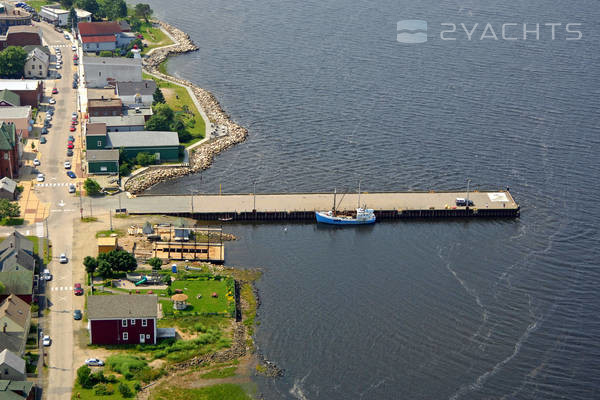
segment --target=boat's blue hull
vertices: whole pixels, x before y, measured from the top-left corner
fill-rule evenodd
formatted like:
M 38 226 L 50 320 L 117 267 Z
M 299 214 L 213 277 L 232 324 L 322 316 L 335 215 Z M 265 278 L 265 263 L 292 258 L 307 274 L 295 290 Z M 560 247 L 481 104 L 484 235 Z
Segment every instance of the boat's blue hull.
M 354 218 L 343 218 L 339 217 L 329 216 L 324 213 L 319 212 L 315 212 L 317 222 L 335 225 L 359 225 L 370 224 L 375 223 L 376 219 L 374 215 L 371 219 L 362 220 L 358 220 Z

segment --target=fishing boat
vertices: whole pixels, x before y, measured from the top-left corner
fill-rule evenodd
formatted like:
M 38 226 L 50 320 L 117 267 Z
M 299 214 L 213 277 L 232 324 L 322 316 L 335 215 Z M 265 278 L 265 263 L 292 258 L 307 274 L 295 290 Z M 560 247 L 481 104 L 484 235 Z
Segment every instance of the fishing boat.
M 368 209 L 366 206 L 360 207 L 360 184 L 359 182 L 358 199 L 358 205 L 355 215 L 346 215 L 337 213 L 336 197 L 337 191 L 334 189 L 334 199 L 332 211 L 319 211 L 315 212 L 317 222 L 336 225 L 349 225 L 372 224 L 377 220 L 373 209 Z

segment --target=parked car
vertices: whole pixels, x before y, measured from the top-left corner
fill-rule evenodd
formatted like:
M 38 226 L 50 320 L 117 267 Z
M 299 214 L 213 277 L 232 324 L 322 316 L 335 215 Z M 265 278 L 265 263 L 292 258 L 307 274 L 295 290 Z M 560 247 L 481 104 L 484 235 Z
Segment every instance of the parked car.
M 52 90 L 52 94 L 58 94 L 58 90 L 55 86 Z
M 68 191 L 70 193 L 76 193 L 76 186 L 73 184 L 69 184 Z
M 76 54 L 74 54 L 72 59 L 75 61 L 76 60 L 78 60 L 78 55 Z
M 76 178 L 76 176 L 74 172 L 72 171 L 67 171 L 67 173 L 66 173 L 69 178 L 74 179 Z
M 67 149 L 73 149 L 74 147 L 75 146 L 71 143 L 70 142 L 67 146 Z
M 57 79 L 61 79 L 62 77 L 63 76 L 59 73 L 57 73 L 56 76 Z
M 68 263 L 68 259 L 65 253 L 61 253 L 59 257 L 59 263 L 63 264 Z
M 48 108 L 48 110 L 46 112 L 47 114 L 54 115 L 54 109 L 52 108 Z
M 55 67 L 56 70 L 57 68 L 57 70 L 62 68 L 60 64 L 58 62 Z
M 46 114 L 45 120 L 51 121 L 51 120 L 53 116 L 52 114 Z
M 74 293 L 76 296 L 80 296 L 84 294 L 84 292 L 83 288 L 82 288 L 80 283 L 75 283 L 74 286 Z
M 77 66 L 78 65 L 78 61 L 76 60 L 74 60 L 74 65 Z
M 73 155 L 73 151 L 72 149 L 68 149 L 66 154 L 68 157 L 72 157 Z
M 43 182 L 45 179 L 45 177 L 43 173 L 39 173 L 36 178 L 38 182 Z
M 456 198 L 456 205 L 459 206 L 473 206 L 474 204 L 472 200 L 468 200 L 464 198 Z
M 43 346 L 47 346 L 46 347 L 51 345 L 52 341 L 50 337 L 51 336 L 46 335 L 44 336 L 43 337 L 43 341 L 42 339 Z
M 40 166 L 40 162 L 39 159 L 35 158 L 33 161 L 33 165 L 36 166 Z
M 102 360 L 95 358 L 85 359 L 85 364 L 89 366 L 104 366 L 104 362 Z
M 55 104 L 56 102 L 57 101 L 53 98 L 50 98 L 49 100 L 49 104 Z
M 73 81 L 72 86 L 73 89 L 77 89 L 78 86 L 76 81 Z
M 42 277 L 45 281 L 49 281 L 52 280 L 52 275 L 49 270 L 47 268 L 43 270 Z
M 74 142 L 74 140 L 75 140 L 73 135 L 69 135 L 68 137 L 68 141 Z
M 82 314 L 81 310 L 77 309 L 73 311 L 73 319 L 76 320 L 81 320 L 82 318 Z
M 74 45 L 71 47 L 72 51 L 77 51 L 77 47 Z
M 41 130 L 41 134 L 43 135 L 48 134 L 48 130 L 47 127 L 43 127 Z
M 70 36 L 66 33 L 65 32 L 64 37 L 65 39 L 69 40 L 70 38 Z
M 64 164 L 64 168 L 66 169 L 70 169 L 71 167 L 71 163 L 69 161 L 65 161 Z
M 47 141 L 46 138 L 42 136 L 40 139 L 40 144 L 44 144 L 48 142 Z

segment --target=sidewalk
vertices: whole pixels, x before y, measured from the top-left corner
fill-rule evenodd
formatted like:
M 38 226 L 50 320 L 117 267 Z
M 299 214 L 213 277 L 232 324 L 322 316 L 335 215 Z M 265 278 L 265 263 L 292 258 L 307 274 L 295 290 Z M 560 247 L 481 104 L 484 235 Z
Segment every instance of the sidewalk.
M 21 181 L 20 184 L 25 188 L 18 201 L 21 212 L 21 217 L 25 219 L 24 225 L 26 225 L 44 221 L 49 216 L 49 203 L 41 202 L 36 195 L 34 187 L 35 183 L 34 181 Z

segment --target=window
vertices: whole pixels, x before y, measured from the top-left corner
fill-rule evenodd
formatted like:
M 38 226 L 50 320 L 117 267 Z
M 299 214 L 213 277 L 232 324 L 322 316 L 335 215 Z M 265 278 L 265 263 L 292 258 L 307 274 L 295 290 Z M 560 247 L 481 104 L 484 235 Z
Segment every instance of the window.
M 131 319 L 130 322 L 130 323 L 132 326 L 135 325 L 135 321 L 137 321 L 135 319 Z
M 128 334 L 127 332 L 123 332 L 122 337 L 124 341 L 128 341 Z
M 147 327 L 147 320 L 145 319 L 140 320 L 142 321 L 142 325 L 143 327 Z
M 41 70 L 42 70 L 42 66 L 40 63 L 39 68 Z
M 150 339 L 150 334 L 146 334 L 146 339 Z
M 108 170 L 109 169 L 105 166 L 101 166 L 100 169 L 101 172 L 107 172 Z M 131 321 L 131 325 L 135 325 L 135 321 L 133 318 Z
M 127 327 L 127 319 L 123 319 L 122 322 L 122 327 Z
M 97 145 L 98 147 L 102 147 L 102 141 L 98 140 L 100 141 L 97 141 Z
M 35 65 L 32 64 L 32 69 L 31 67 L 32 70 L 35 69 Z
M 99 71 L 99 76 L 101 76 L 101 71 Z

